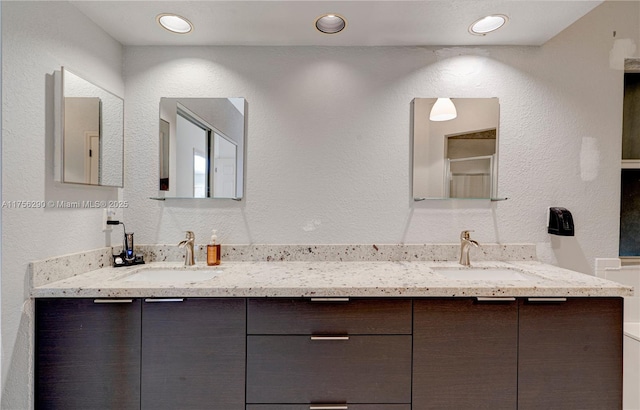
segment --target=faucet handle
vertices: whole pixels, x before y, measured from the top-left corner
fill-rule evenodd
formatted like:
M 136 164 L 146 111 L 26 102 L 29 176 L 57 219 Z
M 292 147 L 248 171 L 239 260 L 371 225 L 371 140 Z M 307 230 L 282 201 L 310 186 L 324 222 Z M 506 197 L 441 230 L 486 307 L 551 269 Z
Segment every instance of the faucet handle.
M 463 230 L 460 235 L 460 239 L 470 239 L 470 232 L 474 232 L 474 230 Z
M 186 231 L 186 239 L 195 239 L 195 235 L 193 231 L 188 231 L 190 230 Z

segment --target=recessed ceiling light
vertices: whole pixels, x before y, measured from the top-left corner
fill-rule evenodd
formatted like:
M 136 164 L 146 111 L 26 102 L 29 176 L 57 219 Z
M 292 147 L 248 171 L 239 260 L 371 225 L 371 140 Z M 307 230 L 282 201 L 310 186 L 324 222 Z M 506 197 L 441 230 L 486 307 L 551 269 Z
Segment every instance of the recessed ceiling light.
M 346 26 L 346 19 L 339 15 L 335 14 L 326 14 L 318 18 L 315 23 L 316 29 L 323 33 L 328 34 L 335 34 L 341 32 Z
M 482 18 L 470 25 L 469 30 L 471 34 L 483 36 L 490 32 L 494 31 L 502 27 L 508 21 L 508 17 L 506 15 L 498 14 L 494 14 Z
M 193 30 L 193 26 L 191 22 L 185 18 L 181 16 L 174 14 L 164 13 L 160 14 L 156 17 L 157 22 L 165 29 L 174 33 L 183 34 L 189 33 Z

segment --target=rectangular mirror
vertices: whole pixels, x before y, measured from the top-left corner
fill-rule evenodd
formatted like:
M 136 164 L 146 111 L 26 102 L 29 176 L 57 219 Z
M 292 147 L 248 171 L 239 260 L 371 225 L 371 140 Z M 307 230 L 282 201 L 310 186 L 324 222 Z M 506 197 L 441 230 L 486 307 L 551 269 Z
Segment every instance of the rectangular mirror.
M 57 101 L 60 121 L 56 131 L 56 180 L 66 183 L 118 187 L 123 187 L 124 141 L 124 103 L 123 99 L 69 71 L 62 66 L 60 74 L 60 81 Z
M 498 98 L 415 98 L 412 103 L 413 113 L 413 195 L 415 200 L 452 198 L 475 199 L 497 199 L 497 178 L 499 111 Z M 451 111 L 451 115 L 447 117 L 447 111 Z M 445 111 L 440 110 L 442 103 Z
M 245 132 L 245 122 L 246 102 L 244 98 L 162 98 L 160 104 L 159 163 L 159 196 L 163 198 L 213 198 L 242 199 L 244 190 Z

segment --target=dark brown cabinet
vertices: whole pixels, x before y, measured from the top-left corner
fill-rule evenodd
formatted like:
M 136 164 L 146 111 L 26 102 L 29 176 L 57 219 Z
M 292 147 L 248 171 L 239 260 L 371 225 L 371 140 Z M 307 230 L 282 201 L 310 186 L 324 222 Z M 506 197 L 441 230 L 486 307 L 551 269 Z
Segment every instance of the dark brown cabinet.
M 519 316 L 518 410 L 543 409 L 553 410 L 576 409 L 622 409 L 622 323 L 622 298 L 572 298 L 566 299 L 532 298 L 520 301 Z
M 35 304 L 35 407 L 39 409 L 172 409 L 277 410 L 342 409 L 356 410 L 539 409 L 622 409 L 622 298 L 529 298 L 509 299 L 449 298 L 247 298 L 125 299 L 36 299 Z
M 245 410 L 411 410 L 411 404 L 365 404 L 355 405 L 351 404 L 347 405 L 336 404 L 298 405 L 285 405 L 279 404 L 275 405 L 269 404 L 260 404 L 256 405 L 247 405 Z
M 138 299 L 121 300 L 107 299 L 37 299 L 35 305 L 35 409 L 140 409 L 140 371 L 141 305 Z
M 247 404 L 300 404 L 291 408 L 296 409 L 305 404 L 307 409 L 319 403 L 348 403 L 348 409 L 359 408 L 356 404 L 409 404 L 411 400 L 411 319 L 411 299 L 318 299 L 248 299 L 247 377 Z M 386 409 L 375 405 L 372 409 Z
M 36 299 L 35 408 L 42 409 L 197 409 L 242 410 L 245 406 L 246 304 L 245 299 L 189 299 L 63 299 Z
M 174 299 L 145 299 L 142 306 L 142 356 L 141 409 L 200 409 L 243 410 L 245 405 L 245 376 L 246 304 L 243 299 L 180 298 Z
M 248 302 L 248 319 L 247 328 L 249 334 L 278 334 L 282 335 L 293 334 L 400 334 L 411 334 L 412 322 L 411 299 L 395 299 L 391 298 L 375 299 L 323 298 L 284 298 L 280 299 L 260 298 L 250 298 Z
M 516 409 L 517 395 L 518 313 L 517 301 L 479 301 L 475 299 L 449 299 L 414 300 L 413 365 L 413 408 L 422 410 L 433 409 L 443 410 L 476 409 Z
M 247 355 L 247 403 L 411 403 L 411 335 L 393 336 L 322 336 L 318 337 L 304 336 L 249 336 Z

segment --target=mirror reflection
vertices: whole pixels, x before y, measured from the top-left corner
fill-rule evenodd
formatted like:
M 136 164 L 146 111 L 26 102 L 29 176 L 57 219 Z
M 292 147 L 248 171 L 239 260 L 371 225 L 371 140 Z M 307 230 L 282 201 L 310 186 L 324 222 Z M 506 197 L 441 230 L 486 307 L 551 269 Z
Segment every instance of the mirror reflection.
M 62 122 L 61 140 L 56 143 L 62 148 L 59 156 L 61 163 L 57 165 L 57 180 L 68 183 L 119 187 L 123 187 L 123 164 L 124 136 L 123 132 L 124 100 L 62 67 L 61 71 L 62 79 L 62 108 L 61 112 Z
M 497 197 L 497 178 L 499 103 L 497 98 L 415 98 L 413 102 L 413 189 L 414 199 L 443 198 L 491 199 Z
M 159 163 L 159 184 L 160 196 L 167 198 L 221 198 L 242 199 L 244 188 L 245 102 L 245 98 L 162 98 L 160 104 Z

